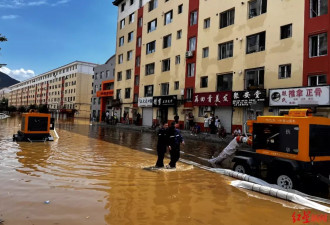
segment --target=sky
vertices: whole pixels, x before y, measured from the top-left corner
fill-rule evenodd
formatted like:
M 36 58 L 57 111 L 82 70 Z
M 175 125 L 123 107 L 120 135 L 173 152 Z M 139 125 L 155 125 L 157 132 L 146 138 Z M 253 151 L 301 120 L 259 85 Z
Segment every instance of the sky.
M 0 68 L 0 71 L 5 73 L 15 79 L 22 81 L 75 61 L 80 61 L 103 64 L 115 53 L 116 43 L 116 35 L 117 7 L 112 4 L 113 0 L 0 0 L 0 34 L 9 40 L 5 42 L 0 42 L 0 64 L 8 64 L 4 67 Z

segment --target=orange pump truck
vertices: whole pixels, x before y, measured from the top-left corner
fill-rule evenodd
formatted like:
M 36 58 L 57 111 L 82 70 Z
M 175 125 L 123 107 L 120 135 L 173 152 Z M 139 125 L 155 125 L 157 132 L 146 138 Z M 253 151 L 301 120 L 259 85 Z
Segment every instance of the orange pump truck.
M 306 184 L 323 185 L 328 190 L 330 183 L 330 118 L 318 117 L 312 115 L 310 109 L 291 109 L 288 115 L 280 116 L 260 116 L 255 120 L 251 120 L 247 122 L 251 136 L 249 138 L 248 144 L 252 145 L 252 149 L 246 150 L 238 150 L 232 161 L 235 163 L 233 169 L 238 172 L 244 173 L 261 177 L 266 176 L 271 182 L 276 184 L 285 189 L 296 189 L 304 190 Z
M 50 134 L 50 130 L 54 130 L 54 121 L 53 117 L 52 119 L 50 114 L 44 113 L 40 113 L 33 111 L 28 112 L 30 113 L 23 113 L 21 123 L 21 130 L 18 131 L 18 133 L 13 135 L 13 141 L 21 142 L 22 141 L 28 141 L 32 142 L 39 141 L 52 141 L 54 140 L 52 136 Z

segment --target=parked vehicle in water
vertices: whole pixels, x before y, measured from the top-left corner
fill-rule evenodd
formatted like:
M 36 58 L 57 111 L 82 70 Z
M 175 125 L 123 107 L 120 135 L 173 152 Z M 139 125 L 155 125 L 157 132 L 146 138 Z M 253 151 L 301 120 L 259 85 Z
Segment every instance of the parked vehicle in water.
M 4 113 L 0 113 L 0 119 L 4 119 L 10 117 L 10 116 Z
M 303 190 L 309 184 L 323 186 L 328 192 L 330 183 L 330 149 L 329 145 L 330 137 L 330 118 L 312 116 L 310 110 L 304 109 L 294 109 L 289 111 L 289 114 L 284 116 L 259 116 L 255 121 L 248 121 L 249 131 L 252 135 L 252 148 L 247 150 L 239 150 L 233 159 L 235 171 L 261 177 L 266 176 L 269 180 L 283 188 Z

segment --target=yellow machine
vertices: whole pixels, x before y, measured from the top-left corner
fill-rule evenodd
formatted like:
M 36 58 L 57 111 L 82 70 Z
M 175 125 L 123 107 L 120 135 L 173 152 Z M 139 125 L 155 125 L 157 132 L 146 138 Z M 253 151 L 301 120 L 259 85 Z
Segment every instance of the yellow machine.
M 307 109 L 294 109 L 289 111 L 289 114 L 284 116 L 260 116 L 254 121 L 248 121 L 249 131 L 252 135 L 252 150 L 239 150 L 233 160 L 235 163 L 234 170 L 240 172 L 262 176 L 262 172 L 266 172 L 268 178 L 275 183 L 284 188 L 290 189 L 294 188 L 303 189 L 307 182 L 318 182 L 329 185 L 330 183 L 330 148 L 329 144 L 330 138 L 330 119 L 321 117 L 316 117 L 311 115 L 311 111 Z
M 51 118 L 50 114 L 43 113 L 39 113 L 32 111 L 33 112 L 25 113 L 22 115 L 21 126 L 21 130 L 17 132 L 19 133 L 13 135 L 13 140 L 16 141 L 53 141 L 53 137 L 50 134 L 50 129 L 53 129 L 54 125 L 54 122 L 51 123 Z

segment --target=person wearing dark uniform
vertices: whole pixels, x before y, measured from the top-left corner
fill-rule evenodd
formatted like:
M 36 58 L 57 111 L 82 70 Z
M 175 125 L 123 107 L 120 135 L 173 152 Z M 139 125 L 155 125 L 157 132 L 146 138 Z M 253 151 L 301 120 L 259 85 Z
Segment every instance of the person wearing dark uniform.
M 169 165 L 170 168 L 176 168 L 176 162 L 179 160 L 180 156 L 180 145 L 181 143 L 184 144 L 184 141 L 179 130 L 175 128 L 175 122 L 172 122 L 170 127 L 168 130 L 169 143 L 169 147 L 171 159 Z
M 155 167 L 164 167 L 163 160 L 164 160 L 164 156 L 166 152 L 166 149 L 168 145 L 168 125 L 166 122 L 159 130 L 157 134 L 158 136 L 157 148 L 157 152 L 158 158 Z

